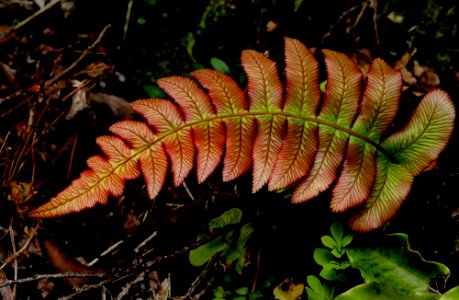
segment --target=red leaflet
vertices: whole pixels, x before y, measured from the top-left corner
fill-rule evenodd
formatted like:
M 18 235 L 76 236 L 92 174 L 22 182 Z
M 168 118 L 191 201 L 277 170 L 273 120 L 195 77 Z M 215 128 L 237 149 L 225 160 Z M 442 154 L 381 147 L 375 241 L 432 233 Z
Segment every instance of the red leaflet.
M 248 111 L 248 104 L 244 93 L 231 78 L 214 70 L 207 70 L 203 69 L 191 73 L 192 76 L 198 79 L 201 84 L 209 91 L 209 95 L 215 105 L 218 115 L 223 115 L 234 116 L 231 118 L 224 119 L 226 130 L 226 151 L 222 176 L 224 181 L 229 181 L 239 177 L 250 169 L 252 162 L 251 156 L 256 132 L 255 122 L 252 116 L 244 117 Z
M 262 54 L 251 50 L 246 50 L 242 52 L 241 58 L 242 64 L 248 76 L 248 92 L 251 112 L 280 112 L 282 105 L 282 84 L 278 76 L 277 69 L 275 63 Z M 271 175 L 276 160 L 282 144 L 282 137 L 284 129 L 285 118 L 281 116 L 267 114 L 256 118 L 258 131 L 255 140 L 253 152 L 253 176 L 252 191 L 255 192 L 262 188 L 268 181 Z
M 285 49 L 286 61 L 286 99 L 283 111 L 286 112 L 307 117 L 315 117 L 315 113 L 319 104 L 321 96 L 319 85 L 319 80 L 318 63 L 307 48 L 296 40 L 290 39 L 286 39 Z M 269 189 L 272 190 L 284 189 L 307 175 L 314 160 L 318 145 L 317 126 L 316 122 L 309 122 L 303 119 L 291 118 L 287 118 L 288 124 L 287 134 L 284 140 L 273 171 L 269 184 Z
M 151 199 L 155 198 L 161 189 L 164 183 L 168 169 L 168 161 L 162 144 L 157 142 L 155 136 L 149 127 L 145 123 L 134 121 L 121 121 L 111 126 L 110 130 L 115 134 L 133 146 L 133 152 L 138 153 L 138 158 L 140 169 L 145 180 L 146 181 L 148 193 Z
M 412 173 L 401 165 L 391 163 L 384 157 L 378 154 L 377 165 L 377 175 L 372 190 L 368 199 L 365 203 L 360 211 L 349 219 L 349 224 L 351 228 L 357 231 L 364 232 L 379 228 L 392 218 L 400 207 L 403 202 L 406 198 L 410 190 L 414 177 Z
M 389 128 L 395 116 L 398 109 L 402 83 L 401 74 L 391 68 L 382 60 L 376 59 L 371 66 L 368 75 L 368 79 L 359 116 L 351 129 L 365 136 L 379 144 L 381 135 Z M 344 211 L 352 207 L 359 205 L 368 198 L 372 186 L 376 175 L 376 148 L 359 138 L 352 136 L 350 139 L 347 154 L 342 173 L 333 191 L 333 196 L 331 202 L 331 209 L 336 212 Z
M 356 114 L 360 99 L 361 77 L 361 73 L 352 61 L 343 54 L 332 51 L 326 50 L 324 51 L 328 77 L 328 81 L 323 105 L 318 118 L 324 120 L 324 124 L 319 124 L 319 146 L 311 172 L 307 178 L 296 187 L 291 200 L 296 203 L 305 201 L 317 196 L 320 192 L 325 191 L 336 178 L 338 170 L 344 157 L 349 135 L 338 127 L 328 125 L 335 124 L 341 127 L 350 128 Z
M 193 139 L 191 133 L 191 129 L 186 127 L 178 109 L 174 104 L 169 101 L 161 99 L 136 100 L 132 105 L 134 110 L 144 116 L 149 124 L 158 134 L 158 142 L 162 142 L 169 156 L 171 164 L 174 183 L 175 186 L 180 186 L 193 167 L 194 153 Z
M 185 121 L 192 124 L 196 121 L 196 125 L 192 125 L 194 137 L 194 141 L 197 151 L 197 174 L 198 182 L 201 183 L 213 172 L 220 162 L 222 157 L 225 140 L 225 133 L 223 125 L 220 119 L 215 119 L 215 113 L 211 101 L 205 92 L 201 89 L 192 80 L 182 77 L 174 76 L 158 80 L 158 85 L 166 91 L 180 106 L 185 116 Z
M 252 192 L 256 192 L 260 189 L 267 183 L 271 176 L 277 157 L 282 145 L 282 138 L 284 130 L 285 119 L 281 117 L 262 116 L 257 118 L 257 128 L 258 132 L 255 140 L 253 152 L 253 169 Z
M 316 112 L 322 96 L 319 85 L 319 72 L 318 63 L 310 51 L 302 44 L 298 41 L 290 38 L 286 38 L 285 43 L 285 61 L 286 65 L 285 69 L 286 77 L 286 96 L 283 111 L 290 112 L 304 116 L 316 116 Z
M 240 112 L 244 113 L 248 111 L 248 105 L 245 94 L 231 77 L 214 70 L 202 69 L 192 72 L 190 75 L 196 78 L 209 92 L 209 96 L 216 108 L 218 115 L 229 114 L 234 114 Z
M 243 50 L 241 57 L 241 61 L 248 78 L 248 92 L 250 104 L 249 106 L 251 112 L 261 112 L 280 111 L 282 106 L 282 92 L 283 86 L 278 76 L 276 65 L 273 61 L 269 60 L 266 56 L 253 50 Z

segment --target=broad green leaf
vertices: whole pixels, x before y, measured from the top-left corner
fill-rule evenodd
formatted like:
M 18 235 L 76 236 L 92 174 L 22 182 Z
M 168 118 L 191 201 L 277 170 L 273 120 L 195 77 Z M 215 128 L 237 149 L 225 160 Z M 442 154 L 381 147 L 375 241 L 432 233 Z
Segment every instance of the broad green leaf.
M 230 70 L 228 65 L 222 60 L 218 58 L 214 57 L 213 56 L 210 60 L 210 62 L 213 68 L 218 71 L 225 74 L 229 74 Z
M 352 242 L 353 238 L 353 236 L 351 235 L 347 235 L 343 238 L 342 243 L 342 247 L 346 247 L 347 246 Z
M 322 285 L 320 281 L 317 277 L 310 275 L 311 276 L 307 276 L 307 282 L 309 286 L 310 287 L 306 287 L 306 290 L 308 297 L 309 300 L 329 300 L 333 299 L 333 292 L 326 284 Z
M 213 219 L 209 222 L 209 228 L 210 232 L 212 232 L 216 229 L 224 228 L 225 226 L 232 225 L 240 223 L 240 222 L 242 218 L 242 210 L 238 208 L 231 208 L 223 213 L 219 216 Z
M 321 270 L 319 274 L 321 277 L 329 281 L 336 281 L 338 277 L 338 275 L 335 269 L 325 269 L 325 268 Z
M 449 290 L 440 297 L 439 300 L 455 300 L 459 299 L 459 286 L 457 286 Z
M 147 85 L 143 86 L 143 88 L 144 90 L 150 98 L 162 98 L 166 97 L 167 94 L 160 88 L 156 85 Z
M 214 297 L 218 298 L 222 298 L 226 297 L 229 293 L 227 291 L 226 292 L 222 286 L 216 286 L 218 287 L 214 288 L 213 293 L 214 293 Z
M 230 266 L 235 260 L 239 259 L 241 255 L 241 251 L 238 249 L 234 249 L 230 247 L 229 246 L 223 254 L 226 258 L 226 260 L 225 262 L 227 266 Z
M 447 94 L 440 90 L 436 90 L 429 93 L 423 98 L 408 122 L 403 129 L 387 138 L 382 144 L 393 156 L 397 161 L 413 173 L 413 175 L 417 175 L 427 168 L 437 158 L 439 154 L 445 147 L 452 133 L 455 116 L 455 109 L 451 100 Z
M 235 291 L 236 294 L 241 295 L 247 295 L 249 292 L 249 288 L 247 287 L 240 287 L 242 288 L 237 288 Z
M 359 269 L 363 277 L 366 282 L 375 282 L 381 285 L 390 286 L 396 291 L 402 295 L 412 295 L 425 292 L 429 290 L 430 284 L 437 277 L 449 275 L 449 270 L 445 265 L 438 263 L 424 260 L 419 252 L 412 250 L 409 244 L 407 235 L 403 234 L 394 234 L 386 236 L 380 240 L 369 240 L 370 245 L 360 248 L 347 248 L 348 257 L 352 267 Z
M 337 245 L 336 241 L 330 236 L 329 235 L 325 235 L 321 237 L 322 244 L 331 249 L 335 248 Z
M 245 249 L 247 241 L 251 236 L 255 229 L 254 228 L 252 223 L 246 223 L 241 227 L 240 232 L 238 237 L 237 246 L 238 249 Z
M 198 267 L 203 265 L 209 261 L 213 256 L 222 251 L 228 246 L 221 237 L 219 237 L 204 244 L 195 249 L 191 250 L 189 254 L 189 259 L 191 264 Z
M 316 276 L 310 275 L 308 276 L 307 277 L 307 282 L 309 286 L 313 289 L 317 291 L 321 290 L 323 286 L 322 285 L 320 281 Z
M 294 3 L 294 10 L 296 13 L 303 2 L 305 0 L 295 0 Z
M 343 227 L 341 223 L 338 223 L 336 222 L 332 224 L 330 229 L 331 231 L 332 236 L 337 243 L 340 245 L 343 237 Z
M 339 263 L 335 261 L 331 261 L 329 262 L 323 266 L 324 268 L 324 269 L 328 270 L 332 269 L 337 270 L 343 270 L 349 267 L 350 265 L 350 263 L 346 261 Z
M 402 295 L 400 294 L 390 286 L 386 286 L 375 283 L 364 283 L 355 287 L 336 297 L 335 300 L 355 300 L 359 299 L 386 300 L 433 300 L 438 299 L 438 295 L 424 291 L 409 295 Z
M 328 249 L 322 248 L 316 248 L 314 251 L 313 257 L 315 261 L 318 265 L 324 266 L 328 263 L 334 259 L 334 257 Z
M 331 252 L 336 258 L 340 258 L 344 255 L 345 251 L 345 250 L 341 248 L 339 251 L 338 248 L 335 248 L 331 250 Z
M 263 298 L 263 294 L 259 291 L 258 290 L 256 291 L 255 292 L 250 294 L 248 299 L 250 300 L 254 300 Z

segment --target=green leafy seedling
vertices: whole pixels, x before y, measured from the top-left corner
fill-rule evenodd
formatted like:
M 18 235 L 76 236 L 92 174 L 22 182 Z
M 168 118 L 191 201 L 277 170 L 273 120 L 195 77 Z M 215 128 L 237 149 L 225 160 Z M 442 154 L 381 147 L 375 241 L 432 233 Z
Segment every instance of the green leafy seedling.
M 307 295 L 309 300 L 329 300 L 333 299 L 333 289 L 331 288 L 327 285 L 326 284 L 322 284 L 318 278 L 312 275 L 311 275 L 307 277 L 307 282 L 308 286 L 306 288 Z
M 239 230 L 238 234 L 235 234 L 234 230 L 223 234 L 220 236 L 190 251 L 189 257 L 190 263 L 194 266 L 202 266 L 217 255 L 222 258 L 223 258 L 226 265 L 230 266 L 236 261 L 235 267 L 237 274 L 242 274 L 242 268 L 246 265 L 247 253 L 247 243 L 254 230 L 252 223 L 245 223 Z M 242 219 L 242 211 L 238 208 L 231 208 L 209 222 L 209 230 L 212 234 L 216 230 L 240 223 Z M 204 238 L 206 235 L 200 235 L 197 240 Z
M 333 223 L 330 228 L 331 235 L 326 235 L 322 236 L 321 241 L 326 248 L 316 248 L 314 251 L 314 259 L 316 263 L 323 267 L 319 275 L 323 278 L 330 281 L 346 281 L 345 273 L 339 272 L 351 266 L 348 260 L 342 258 L 345 253 L 345 248 L 351 243 L 353 238 L 352 235 L 344 235 L 343 226 L 339 223 Z

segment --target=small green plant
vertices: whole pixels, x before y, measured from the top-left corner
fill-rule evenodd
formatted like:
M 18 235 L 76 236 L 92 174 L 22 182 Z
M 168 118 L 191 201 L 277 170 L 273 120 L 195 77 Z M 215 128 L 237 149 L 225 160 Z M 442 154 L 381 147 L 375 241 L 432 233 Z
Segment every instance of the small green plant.
M 247 242 L 254 230 L 252 223 L 247 223 L 242 225 L 237 233 L 233 230 L 227 232 L 195 249 L 190 251 L 189 257 L 190 263 L 194 266 L 201 266 L 205 264 L 215 257 L 219 257 L 227 266 L 231 266 L 236 261 L 235 268 L 237 273 L 242 275 L 242 270 L 246 263 L 248 253 L 247 250 Z M 231 208 L 209 222 L 209 230 L 211 234 L 216 230 L 224 228 L 231 225 L 240 224 L 242 217 L 242 211 L 238 208 Z M 198 240 L 204 238 L 207 234 L 202 234 L 198 236 Z
M 333 299 L 334 289 L 329 286 L 326 284 L 322 284 L 320 280 L 315 276 L 311 275 L 307 276 L 307 282 L 308 286 L 306 288 L 307 295 L 309 300 L 331 300 Z
M 263 295 L 261 291 L 257 290 L 251 293 L 249 286 L 243 286 L 234 288 L 235 283 L 234 282 L 234 277 L 232 274 L 228 274 L 228 275 L 224 277 L 223 284 L 219 285 L 213 289 L 213 300 L 251 300 L 262 299 Z
M 342 223 L 333 223 L 330 228 L 331 235 L 324 235 L 321 239 L 322 244 L 328 248 L 316 248 L 314 252 L 314 261 L 323 268 L 320 273 L 321 277 L 330 281 L 344 281 L 345 279 L 344 273 L 338 272 L 349 267 L 350 265 L 349 261 L 344 257 L 345 253 L 345 247 L 351 243 L 353 239 L 353 235 L 348 235 L 344 236 Z
M 336 281 L 346 281 L 346 274 L 342 271 L 346 269 L 351 265 L 346 255 L 346 247 L 353 241 L 353 236 L 349 234 L 345 236 L 342 223 L 333 223 L 330 227 L 330 231 L 331 235 L 326 235 L 322 236 L 321 241 L 326 248 L 321 247 L 314 249 L 314 259 L 316 263 L 322 267 L 319 276 L 331 282 Z M 318 278 L 312 275 L 307 277 L 308 286 L 306 288 L 309 299 L 317 300 L 328 299 L 333 299 L 334 286 L 330 286 L 326 284 L 322 284 Z

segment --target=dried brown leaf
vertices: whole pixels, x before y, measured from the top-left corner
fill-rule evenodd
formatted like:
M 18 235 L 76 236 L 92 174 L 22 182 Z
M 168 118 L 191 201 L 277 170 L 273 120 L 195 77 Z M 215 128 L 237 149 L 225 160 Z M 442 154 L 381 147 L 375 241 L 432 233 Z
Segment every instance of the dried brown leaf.
M 438 85 L 440 84 L 440 78 L 437 73 L 436 73 L 432 70 L 426 70 L 422 75 L 420 79 L 420 82 L 425 85 L 429 87 L 439 86 Z
M 52 266 L 60 273 L 74 273 L 91 274 L 95 274 L 99 272 L 87 268 L 79 262 L 62 248 L 57 242 L 50 240 L 45 240 L 43 244 L 48 254 L 49 259 Z M 88 278 L 67 278 L 63 280 L 69 284 L 74 287 L 80 287 L 88 282 Z
M 89 93 L 89 99 L 91 102 L 102 103 L 106 104 L 110 108 L 114 115 L 120 117 L 129 118 L 133 115 L 133 111 L 131 107 L 130 103 L 123 98 L 113 95 L 102 93 Z

